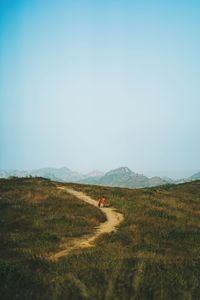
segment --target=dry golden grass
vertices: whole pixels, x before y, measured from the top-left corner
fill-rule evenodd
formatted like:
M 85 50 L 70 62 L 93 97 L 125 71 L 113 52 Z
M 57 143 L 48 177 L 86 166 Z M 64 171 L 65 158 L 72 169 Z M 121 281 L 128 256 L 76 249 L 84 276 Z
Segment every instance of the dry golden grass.
M 57 262 L 51 262 L 45 259 L 44 253 L 52 251 L 62 243 L 92 231 L 104 218 L 98 210 L 83 203 L 63 192 L 55 190 L 54 183 L 41 179 L 20 179 L 22 180 L 0 181 L 1 196 L 0 201 L 1 214 L 0 223 L 1 227 L 0 292 L 4 299 L 69 299 L 124 300 L 143 299 L 147 300 L 200 299 L 200 218 L 200 181 L 179 185 L 137 190 L 92 186 L 69 184 L 62 184 L 83 192 L 96 199 L 102 195 L 109 199 L 114 207 L 125 215 L 125 220 L 120 226 L 117 232 L 100 236 L 94 248 L 82 250 L 76 250 L 66 257 Z

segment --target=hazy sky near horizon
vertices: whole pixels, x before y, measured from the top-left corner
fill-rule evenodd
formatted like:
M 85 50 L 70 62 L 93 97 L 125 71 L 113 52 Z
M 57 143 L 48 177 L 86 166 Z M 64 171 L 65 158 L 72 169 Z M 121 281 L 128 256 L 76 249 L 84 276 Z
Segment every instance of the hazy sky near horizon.
M 128 166 L 134 171 L 148 175 L 166 175 L 174 177 L 184 177 L 200 170 L 200 2 L 191 0 L 186 1 L 116 0 L 86 1 L 42 0 L 1 0 L 0 5 L 0 168 L 30 169 L 44 167 L 58 167 L 65 166 L 81 172 L 87 172 L 93 169 L 107 170 L 121 166 Z

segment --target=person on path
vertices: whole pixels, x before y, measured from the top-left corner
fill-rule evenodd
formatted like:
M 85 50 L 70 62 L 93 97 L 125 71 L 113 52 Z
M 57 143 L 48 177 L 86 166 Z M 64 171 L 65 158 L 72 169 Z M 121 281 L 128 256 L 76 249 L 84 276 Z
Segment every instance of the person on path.
M 101 202 L 101 207 L 104 207 L 106 204 L 106 200 L 104 196 L 103 195 Z
M 101 207 L 102 199 L 100 197 L 98 200 L 98 207 Z

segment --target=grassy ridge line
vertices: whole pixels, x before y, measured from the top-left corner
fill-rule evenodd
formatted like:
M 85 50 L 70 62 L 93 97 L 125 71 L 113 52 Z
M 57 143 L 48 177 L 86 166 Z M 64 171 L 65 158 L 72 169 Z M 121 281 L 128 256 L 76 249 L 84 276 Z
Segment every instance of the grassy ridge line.
M 126 216 L 117 232 L 99 237 L 96 243 L 96 247 L 82 251 L 78 250 L 57 262 L 49 262 L 42 257 L 37 257 L 27 254 L 22 256 L 21 248 L 19 246 L 19 252 L 7 255 L 6 259 L 0 259 L 0 294 L 6 299 L 46 299 L 66 299 L 75 300 L 79 299 L 100 300 L 131 300 L 135 299 L 142 300 L 200 299 L 200 271 L 199 267 L 200 261 L 200 223 L 199 219 L 200 203 L 200 181 L 186 184 L 138 190 L 79 185 L 63 184 L 65 186 L 79 190 L 96 199 L 103 195 L 110 199 L 114 206 Z M 16 189 L 18 189 L 18 196 L 24 195 L 24 191 L 29 192 L 34 188 L 40 189 L 38 196 L 46 195 L 46 185 L 53 184 L 49 182 L 28 181 L 15 184 L 14 182 L 0 183 L 1 191 L 10 190 L 10 197 L 4 197 L 3 205 L 8 208 L 5 220 L 8 226 L 11 219 L 6 217 L 10 214 L 14 215 L 15 205 L 7 205 L 7 201 L 15 199 Z M 23 204 L 17 212 L 25 216 L 28 212 Z M 24 222 L 17 229 L 24 234 Z M 31 236 L 28 242 L 31 250 L 34 245 Z M 79 213 L 84 214 L 85 208 L 75 209 Z M 4 253 L 9 252 L 9 245 L 5 244 Z M 48 227 L 48 223 L 43 223 L 43 233 Z M 6 225 L 4 233 L 5 241 L 8 242 L 6 235 Z M 53 213 L 55 208 L 51 207 L 48 212 Z M 38 212 L 43 211 L 40 206 L 36 208 Z M 97 213 L 96 209 L 91 213 L 92 217 Z M 30 223 L 29 234 L 34 227 Z M 67 204 L 65 200 L 61 205 L 66 205 L 67 211 Z M 71 213 L 70 218 L 73 211 L 71 206 Z

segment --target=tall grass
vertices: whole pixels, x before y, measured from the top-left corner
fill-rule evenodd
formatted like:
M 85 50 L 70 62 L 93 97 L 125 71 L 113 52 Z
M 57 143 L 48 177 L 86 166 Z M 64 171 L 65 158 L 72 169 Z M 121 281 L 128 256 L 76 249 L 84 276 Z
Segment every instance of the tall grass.
M 66 185 L 82 191 L 96 199 L 103 195 L 110 200 L 113 206 L 124 214 L 125 219 L 116 232 L 99 237 L 94 248 L 77 250 L 56 262 L 48 261 L 45 257 L 45 253 L 55 251 L 64 237 L 65 240 L 91 233 L 94 229 L 104 218 L 100 211 L 80 201 L 60 190 L 56 190 L 56 184 L 42 179 L 0 180 L 0 229 L 1 246 L 0 251 L 0 295 L 5 299 L 104 299 L 108 300 L 145 299 L 200 299 L 200 218 L 200 181 L 175 186 L 171 185 L 157 188 L 136 190 L 71 184 Z

